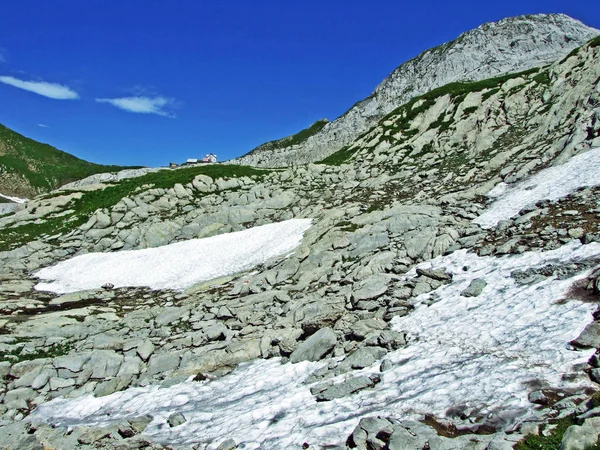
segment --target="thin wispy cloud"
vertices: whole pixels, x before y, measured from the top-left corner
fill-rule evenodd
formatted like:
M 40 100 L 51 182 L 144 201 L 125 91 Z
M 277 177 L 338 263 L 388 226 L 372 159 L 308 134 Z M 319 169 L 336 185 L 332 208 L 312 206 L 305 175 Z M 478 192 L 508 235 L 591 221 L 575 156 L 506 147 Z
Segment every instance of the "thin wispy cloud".
M 66 86 L 56 83 L 52 83 L 41 81 L 26 81 L 15 78 L 11 76 L 0 76 L 0 82 L 11 86 L 35 93 L 53 99 L 64 100 L 79 99 L 78 93 Z
M 49 128 L 51 127 L 45 124 L 39 123 L 38 126 L 44 128 Z
M 96 98 L 96 102 L 103 103 L 108 103 L 118 108 L 129 112 L 141 114 L 154 114 L 166 117 L 173 118 L 177 116 L 168 109 L 175 106 L 176 102 L 174 99 L 162 96 L 149 97 L 147 96 L 130 96 L 132 97 L 110 98 Z

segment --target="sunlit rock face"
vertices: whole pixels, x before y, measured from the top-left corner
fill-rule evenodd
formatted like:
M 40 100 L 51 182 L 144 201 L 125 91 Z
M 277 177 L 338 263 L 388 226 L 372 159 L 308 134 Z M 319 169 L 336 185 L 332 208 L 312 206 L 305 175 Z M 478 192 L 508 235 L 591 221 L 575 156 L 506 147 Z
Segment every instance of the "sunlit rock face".
M 425 52 L 401 65 L 379 84 L 369 97 L 355 105 L 342 116 L 326 125 L 323 129 L 300 144 L 281 148 L 261 147 L 234 161 L 239 163 L 265 167 L 280 167 L 317 161 L 344 147 L 373 126 L 385 115 L 412 98 L 452 82 L 482 80 L 502 74 L 521 71 L 551 63 L 598 35 L 600 31 L 589 27 L 563 14 L 540 14 L 509 18 L 493 23 L 486 23 L 477 28 L 462 34 L 456 39 Z

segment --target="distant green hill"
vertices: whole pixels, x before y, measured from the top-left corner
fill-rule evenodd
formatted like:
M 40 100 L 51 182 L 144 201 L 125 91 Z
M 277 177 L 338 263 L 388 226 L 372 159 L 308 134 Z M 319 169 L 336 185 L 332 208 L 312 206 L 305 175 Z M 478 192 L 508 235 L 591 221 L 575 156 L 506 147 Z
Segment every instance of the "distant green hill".
M 109 166 L 90 163 L 53 147 L 28 138 L 0 124 L 0 193 L 5 195 L 29 198 L 41 193 L 47 192 L 69 182 L 75 181 L 97 173 L 112 172 L 124 169 L 120 166 Z

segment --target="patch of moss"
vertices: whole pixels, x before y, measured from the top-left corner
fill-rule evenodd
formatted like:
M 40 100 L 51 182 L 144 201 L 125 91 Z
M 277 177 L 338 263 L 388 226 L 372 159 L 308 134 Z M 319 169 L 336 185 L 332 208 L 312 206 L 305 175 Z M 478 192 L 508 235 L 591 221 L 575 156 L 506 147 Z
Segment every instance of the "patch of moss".
M 341 221 L 334 226 L 342 231 L 345 231 L 352 232 L 356 231 L 360 226 L 351 222 L 347 221 Z
M 547 85 L 551 84 L 550 83 L 550 79 L 549 72 L 547 71 L 543 71 L 538 74 L 532 77 L 533 80 L 540 84 Z
M 357 148 L 348 146 L 344 146 L 343 148 L 333 153 L 320 161 L 316 162 L 316 164 L 322 164 L 327 165 L 338 166 L 350 160 L 357 150 Z
M 560 446 L 563 437 L 568 427 L 575 424 L 574 416 L 571 416 L 560 420 L 556 423 L 554 428 L 545 437 L 544 433 L 540 433 L 540 435 L 531 435 L 527 436 L 522 440 L 517 443 L 514 447 L 515 450 L 557 450 Z M 542 428 L 545 429 L 544 425 Z
M 0 352 L 0 361 L 9 361 L 15 363 L 19 362 L 45 358 L 52 358 L 68 354 L 73 348 L 71 344 L 66 343 L 62 344 L 56 344 L 51 347 L 43 349 L 39 349 L 31 353 L 23 353 L 23 347 L 19 347 L 6 352 Z
M 600 35 L 590 40 L 587 44 L 590 48 L 594 48 L 600 46 Z
M 491 89 L 486 92 L 482 94 L 482 102 L 486 101 L 486 100 L 500 91 L 500 88 L 494 88 L 496 89 Z

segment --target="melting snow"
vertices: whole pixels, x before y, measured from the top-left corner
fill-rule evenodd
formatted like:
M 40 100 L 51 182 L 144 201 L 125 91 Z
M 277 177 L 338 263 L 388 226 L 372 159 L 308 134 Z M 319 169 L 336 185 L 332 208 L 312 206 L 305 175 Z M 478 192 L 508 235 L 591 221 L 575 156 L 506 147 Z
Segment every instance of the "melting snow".
M 2 197 L 6 199 L 15 203 L 24 203 L 28 201 L 28 200 L 29 199 L 16 197 L 0 194 L 0 197 Z
M 444 267 L 454 274 L 453 282 L 434 291 L 440 300 L 430 306 L 420 303 L 427 295 L 418 297 L 415 311 L 407 316 L 393 319 L 393 329 L 408 332 L 409 345 L 385 356 L 393 365 L 375 388 L 349 397 L 317 404 L 303 380 L 321 363 L 282 364 L 277 360 L 260 360 L 241 365 L 231 374 L 210 382 L 186 382 L 167 388 L 152 386 L 131 389 L 100 398 L 56 399 L 39 407 L 29 418 L 63 425 L 102 424 L 146 414 L 155 417 L 145 432 L 161 442 L 177 445 L 201 443 L 212 449 L 228 437 L 244 443 L 244 448 L 298 448 L 304 441 L 312 445 L 343 442 L 362 416 L 381 414 L 402 418 L 428 413 L 444 417 L 451 408 L 463 409 L 475 416 L 489 417 L 501 424 L 526 417 L 532 406 L 527 399 L 528 393 L 540 386 L 562 388 L 587 386 L 590 382 L 576 365 L 587 361 L 594 351 L 575 351 L 568 345 L 592 319 L 594 305 L 576 300 L 562 301 L 572 284 L 584 274 L 564 280 L 548 279 L 533 285 L 517 285 L 509 274 L 515 270 L 600 256 L 600 244 L 583 245 L 574 242 L 553 251 L 498 258 L 482 257 L 461 251 L 435 259 L 419 267 Z M 465 298 L 459 294 L 474 278 L 484 278 L 488 284 L 479 297 Z M 182 412 L 188 422 L 170 429 L 165 420 L 173 412 Z M 360 372 L 379 372 L 379 363 Z
M 573 157 L 563 165 L 550 167 L 540 171 L 536 174 L 524 180 L 513 185 L 501 183 L 489 192 L 487 196 L 497 198 L 492 205 L 481 215 L 472 221 L 485 228 L 490 228 L 496 225 L 499 221 L 509 219 L 514 216 L 523 208 L 544 199 L 555 200 L 574 192 L 577 188 L 585 186 L 594 186 L 600 184 L 600 147 Z
M 112 283 L 115 287 L 134 286 L 145 286 L 155 289 L 184 289 L 197 283 L 249 269 L 274 257 L 288 253 L 300 244 L 303 234 L 311 225 L 311 219 L 294 219 L 282 222 L 202 239 L 195 239 L 155 248 L 109 253 L 93 253 L 77 256 L 51 267 L 42 269 L 35 274 L 39 279 L 51 281 L 38 283 L 34 289 L 59 293 L 66 293 L 99 288 L 106 283 Z

